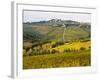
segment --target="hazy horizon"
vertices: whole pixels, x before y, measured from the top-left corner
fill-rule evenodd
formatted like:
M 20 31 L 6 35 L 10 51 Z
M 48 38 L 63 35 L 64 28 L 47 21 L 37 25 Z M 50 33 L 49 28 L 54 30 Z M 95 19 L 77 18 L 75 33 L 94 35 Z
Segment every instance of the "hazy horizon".
M 46 21 L 53 19 L 57 19 L 66 20 L 71 20 L 81 22 L 87 22 L 91 23 L 91 14 L 86 13 L 88 14 L 80 13 L 64 13 L 54 12 L 50 12 L 36 11 L 24 11 L 23 14 L 24 12 L 23 17 L 23 22 L 33 22 Z

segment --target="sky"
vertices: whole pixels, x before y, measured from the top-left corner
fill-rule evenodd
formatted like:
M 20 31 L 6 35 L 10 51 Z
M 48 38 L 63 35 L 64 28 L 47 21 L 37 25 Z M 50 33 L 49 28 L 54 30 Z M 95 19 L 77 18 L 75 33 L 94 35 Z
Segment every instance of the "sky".
M 91 14 L 86 13 L 88 14 L 80 13 L 63 13 L 55 12 L 51 12 L 37 11 L 23 11 L 23 22 L 32 22 L 45 21 L 53 19 L 57 19 L 66 20 L 72 20 L 82 22 L 91 22 Z

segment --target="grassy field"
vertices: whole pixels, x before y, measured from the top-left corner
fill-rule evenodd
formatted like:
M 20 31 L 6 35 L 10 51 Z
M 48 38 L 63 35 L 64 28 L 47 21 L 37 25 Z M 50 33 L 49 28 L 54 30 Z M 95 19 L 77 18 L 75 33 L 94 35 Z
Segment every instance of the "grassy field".
M 90 48 L 91 42 L 89 41 L 85 42 L 75 42 L 69 43 L 65 43 L 65 45 L 63 45 L 53 48 L 56 50 L 60 50 L 58 51 L 63 52 L 65 50 L 69 50 L 67 49 L 74 50 L 81 50 L 79 49 L 83 48 L 87 50 Z
M 72 52 L 68 53 L 70 52 L 66 52 L 62 54 L 57 54 L 59 53 L 53 54 L 41 55 L 31 56 L 27 56 L 23 57 L 23 69 L 32 69 L 47 68 L 52 68 L 67 67 L 75 67 L 90 66 L 91 64 L 91 60 L 90 59 L 91 55 L 90 54 L 90 50 L 86 50 L 84 51 Z
M 33 51 L 31 54 L 32 55 L 24 56 L 23 57 L 23 69 L 30 69 L 34 68 L 32 69 L 45 68 L 50 68 L 65 67 L 70 67 L 85 66 L 90 66 L 91 64 L 91 59 L 90 61 L 91 57 L 90 46 L 90 41 L 85 41 L 87 42 L 78 42 L 66 43 L 63 45 L 57 46 L 54 48 L 48 48 L 47 45 L 49 44 L 50 47 L 50 43 L 47 43 L 43 45 L 44 50 L 45 48 L 50 50 L 54 52 L 46 53 L 46 51 L 44 55 L 43 52 L 40 54 L 38 54 L 38 53 L 34 55 Z M 41 51 L 40 48 L 39 50 Z

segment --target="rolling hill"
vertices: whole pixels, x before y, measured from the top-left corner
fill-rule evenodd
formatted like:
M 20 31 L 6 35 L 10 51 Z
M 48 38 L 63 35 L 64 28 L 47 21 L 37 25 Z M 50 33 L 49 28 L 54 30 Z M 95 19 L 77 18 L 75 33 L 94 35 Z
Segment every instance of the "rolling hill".
M 66 28 L 65 31 L 65 35 L 64 35 L 66 43 L 68 40 L 68 42 L 77 40 L 81 40 L 86 39 L 90 36 L 90 31 L 91 33 L 90 28 L 90 24 L 82 23 L 75 21 L 68 20 L 52 19 L 53 20 L 45 21 L 36 22 L 28 23 L 23 23 L 23 38 L 24 42 L 30 42 L 35 43 L 49 41 L 63 41 L 63 37 L 64 29 L 63 25 L 64 23 Z

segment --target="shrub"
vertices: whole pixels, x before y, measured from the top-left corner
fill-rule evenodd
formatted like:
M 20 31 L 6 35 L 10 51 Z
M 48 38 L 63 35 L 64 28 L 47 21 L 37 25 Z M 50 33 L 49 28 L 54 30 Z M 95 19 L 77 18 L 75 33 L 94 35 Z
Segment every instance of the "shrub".
M 55 53 L 59 51 L 56 51 L 58 50 L 52 49 L 51 53 Z
M 82 40 L 82 42 L 87 42 L 91 40 L 89 40 Z
M 64 42 L 60 41 L 55 43 L 57 44 L 55 45 L 64 45 Z
M 23 50 L 23 54 L 26 54 L 26 50 L 24 48 Z
M 81 47 L 80 50 L 85 50 L 87 48 Z
M 90 49 L 91 49 L 90 45 L 89 48 Z
M 60 45 L 64 45 L 64 42 L 60 41 L 59 41 L 57 42 L 56 42 L 52 44 L 52 48 L 53 48 Z
M 71 50 L 70 49 L 66 49 L 66 50 L 63 51 L 65 52 L 70 52 Z
M 51 46 L 52 48 L 56 47 L 56 42 L 54 41 L 51 42 Z
M 46 54 L 50 54 L 50 50 L 43 50 L 42 52 L 41 50 L 41 55 Z
M 30 48 L 28 52 L 29 54 L 33 52 L 34 51 Z
M 56 44 L 52 44 L 52 48 L 55 48 L 57 45 Z
M 27 55 L 31 56 L 34 54 L 30 53 Z

